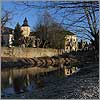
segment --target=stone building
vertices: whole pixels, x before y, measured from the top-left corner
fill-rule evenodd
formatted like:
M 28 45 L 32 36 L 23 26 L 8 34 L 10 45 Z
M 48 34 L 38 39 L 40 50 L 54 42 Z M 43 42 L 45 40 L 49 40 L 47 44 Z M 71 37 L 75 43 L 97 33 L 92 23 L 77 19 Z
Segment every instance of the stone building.
M 65 51 L 69 53 L 69 52 L 73 51 L 77 51 L 78 49 L 78 40 L 76 35 L 71 32 L 69 33 L 65 36 Z

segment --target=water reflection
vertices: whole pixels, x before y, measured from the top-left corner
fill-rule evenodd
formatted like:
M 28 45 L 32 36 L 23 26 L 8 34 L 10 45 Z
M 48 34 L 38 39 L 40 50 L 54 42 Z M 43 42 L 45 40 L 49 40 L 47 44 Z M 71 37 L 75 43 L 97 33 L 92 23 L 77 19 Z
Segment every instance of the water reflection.
M 18 93 L 28 91 L 27 87 L 28 89 L 29 87 L 27 86 L 30 86 L 34 88 L 35 86 L 35 88 L 38 87 L 43 87 L 44 85 L 42 77 L 47 75 L 47 71 L 48 72 L 52 70 L 53 71 L 58 69 L 56 68 L 43 68 L 33 67 L 35 68 L 31 68 L 15 69 L 10 69 L 2 70 L 1 73 L 1 82 L 2 86 L 1 84 L 2 90 L 3 92 L 7 92 L 5 91 L 4 90 L 11 87 L 13 88 L 15 93 Z
M 67 76 L 72 74 L 77 68 L 77 67 L 70 68 L 66 68 L 66 66 L 61 67 L 57 68 L 59 67 L 51 67 L 53 66 L 46 68 L 40 68 L 36 67 L 30 68 L 14 69 L 10 69 L 2 70 L 1 73 L 1 92 L 6 95 L 9 95 L 7 94 L 11 95 L 15 93 L 21 93 L 25 92 L 30 91 L 30 92 L 35 89 L 42 88 L 46 85 L 44 79 L 44 78 L 50 76 L 48 75 L 59 76 L 65 76 L 65 75 Z

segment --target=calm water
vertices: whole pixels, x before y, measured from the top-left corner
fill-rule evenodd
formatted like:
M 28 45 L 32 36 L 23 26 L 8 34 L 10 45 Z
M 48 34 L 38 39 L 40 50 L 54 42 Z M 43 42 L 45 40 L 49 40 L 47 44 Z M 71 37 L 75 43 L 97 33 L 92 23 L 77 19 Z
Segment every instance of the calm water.
M 48 76 L 59 77 L 57 78 L 62 77 L 64 77 L 70 75 L 69 70 L 70 69 L 64 68 L 59 68 L 50 66 L 47 68 L 42 68 L 34 67 L 30 68 L 14 69 L 6 69 L 1 71 L 1 90 L 2 98 L 7 96 L 11 96 L 11 95 L 20 93 L 29 92 L 33 92 L 31 91 L 35 90 L 45 87 L 47 84 L 46 80 L 50 77 Z M 76 69 L 77 71 L 77 68 L 73 68 L 73 70 L 71 70 L 71 73 L 75 72 Z

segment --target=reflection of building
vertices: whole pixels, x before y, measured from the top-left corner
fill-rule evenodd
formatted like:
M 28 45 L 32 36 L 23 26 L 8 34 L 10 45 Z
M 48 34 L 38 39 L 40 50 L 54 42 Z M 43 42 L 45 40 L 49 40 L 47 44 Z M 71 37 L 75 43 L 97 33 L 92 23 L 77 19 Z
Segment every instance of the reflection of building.
M 68 76 L 73 74 L 74 73 L 78 72 L 80 70 L 76 67 L 72 67 L 68 68 L 64 67 L 64 74 Z
M 74 34 L 70 32 L 70 34 L 67 34 L 65 37 L 65 50 L 66 52 L 77 51 L 78 47 L 78 43 L 77 36 Z
M 4 46 L 10 46 L 8 47 L 12 46 L 14 37 L 13 36 L 14 30 L 10 28 L 6 27 L 4 27 L 1 32 L 1 45 Z

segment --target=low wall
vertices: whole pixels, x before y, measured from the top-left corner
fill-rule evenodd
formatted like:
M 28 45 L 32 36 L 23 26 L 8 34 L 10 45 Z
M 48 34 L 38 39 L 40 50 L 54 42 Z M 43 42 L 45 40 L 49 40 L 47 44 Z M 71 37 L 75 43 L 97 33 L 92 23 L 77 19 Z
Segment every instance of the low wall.
M 48 48 L 50 49 L 38 48 L 26 48 L 12 47 L 11 48 L 7 47 L 1 47 L 1 57 L 12 57 L 25 58 L 41 57 L 46 57 L 47 56 L 51 57 L 57 55 L 62 54 L 62 51 L 61 50 L 53 49 Z

